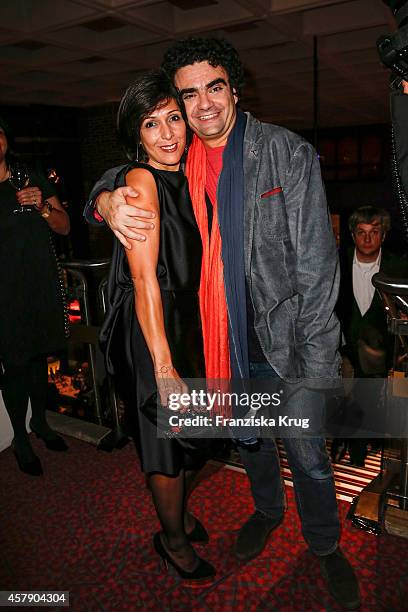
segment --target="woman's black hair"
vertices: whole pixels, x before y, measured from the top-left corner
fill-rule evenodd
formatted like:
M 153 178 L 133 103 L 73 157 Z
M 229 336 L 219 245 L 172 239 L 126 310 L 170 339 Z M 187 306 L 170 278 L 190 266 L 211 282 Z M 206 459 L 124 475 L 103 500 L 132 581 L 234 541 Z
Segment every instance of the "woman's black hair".
M 6 137 L 7 141 L 7 151 L 5 157 L 5 161 L 8 168 L 13 155 L 14 139 L 13 133 L 11 128 L 7 121 L 0 115 L 0 127 L 3 131 Z
M 173 99 L 178 103 L 178 95 L 176 90 L 166 75 L 162 70 L 155 70 L 143 74 L 136 79 L 126 90 L 121 100 L 117 114 L 117 127 L 120 139 L 125 149 L 127 156 L 131 161 L 137 159 L 140 161 L 146 160 L 146 155 L 140 143 L 140 127 L 143 120 L 150 115 L 153 110 L 166 104 Z
M 179 69 L 197 62 L 202 62 L 206 61 L 213 67 L 222 66 L 228 75 L 230 85 L 237 95 L 240 96 L 244 81 L 244 69 L 238 53 L 236 50 L 227 40 L 219 38 L 201 38 L 192 37 L 178 41 L 166 51 L 161 67 L 173 83 L 175 74 Z

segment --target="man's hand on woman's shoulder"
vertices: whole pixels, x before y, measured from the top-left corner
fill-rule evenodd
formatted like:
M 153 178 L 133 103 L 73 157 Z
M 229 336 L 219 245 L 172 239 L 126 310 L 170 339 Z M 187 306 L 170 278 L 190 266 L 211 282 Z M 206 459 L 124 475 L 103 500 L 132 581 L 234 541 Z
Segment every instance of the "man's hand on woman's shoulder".
M 139 193 L 133 187 L 127 186 L 117 188 L 111 192 L 103 191 L 98 197 L 96 201 L 96 210 L 112 230 L 124 247 L 131 249 L 131 245 L 126 238 L 142 241 L 146 240 L 146 234 L 135 232 L 135 229 L 148 231 L 154 228 L 154 224 L 150 220 L 154 218 L 155 214 L 150 211 L 137 207 L 137 200 Z

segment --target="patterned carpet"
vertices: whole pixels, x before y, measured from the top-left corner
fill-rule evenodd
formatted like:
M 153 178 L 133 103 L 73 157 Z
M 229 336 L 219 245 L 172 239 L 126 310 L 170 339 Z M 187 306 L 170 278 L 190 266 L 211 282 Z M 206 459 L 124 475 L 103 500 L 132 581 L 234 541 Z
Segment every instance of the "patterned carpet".
M 71 448 L 67 454 L 50 453 L 36 439 L 32 442 L 42 460 L 45 473 L 44 477 L 35 479 L 19 472 L 10 448 L 0 454 L 0 584 L 2 589 L 54 589 L 71 591 L 71 609 L 75 611 L 148 610 L 191 610 L 196 612 L 285 610 L 338 611 L 338 607 L 326 592 L 318 570 L 318 562 L 307 550 L 301 535 L 291 487 L 287 487 L 289 507 L 284 523 L 277 529 L 263 553 L 246 566 L 238 566 L 232 552 L 237 529 L 253 510 L 247 478 L 241 473 L 213 464 L 208 465 L 201 481 L 192 498 L 192 510 L 207 526 L 212 539 L 206 547 L 197 546 L 197 550 L 217 567 L 217 578 L 211 586 L 194 590 L 186 588 L 172 572 L 164 573 L 152 548 L 151 539 L 158 527 L 132 445 L 108 455 L 74 439 L 67 439 Z M 376 537 L 356 529 L 344 518 L 350 504 L 340 500 L 339 504 L 343 525 L 342 547 L 354 564 L 360 581 L 363 598 L 362 610 L 406 610 L 408 598 L 408 541 L 387 535 Z

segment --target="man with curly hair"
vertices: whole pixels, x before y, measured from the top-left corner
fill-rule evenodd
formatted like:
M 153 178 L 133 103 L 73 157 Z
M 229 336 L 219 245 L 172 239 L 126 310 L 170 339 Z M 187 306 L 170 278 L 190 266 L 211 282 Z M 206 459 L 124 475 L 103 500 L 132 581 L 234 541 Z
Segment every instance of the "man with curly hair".
M 192 200 L 203 243 L 203 256 L 201 309 L 208 378 L 268 378 L 290 382 L 313 381 L 295 399 L 299 415 L 306 409 L 306 402 L 315 402 L 311 410 L 321 411 L 320 381 L 339 378 L 339 324 L 333 312 L 338 293 L 338 268 L 336 248 L 316 154 L 312 146 L 297 135 L 281 127 L 261 122 L 238 108 L 237 104 L 243 82 L 243 69 L 237 51 L 225 40 L 194 38 L 176 42 L 165 54 L 162 67 L 176 86 L 190 127 L 194 134 L 187 158 L 186 168 Z M 360 604 L 358 584 L 352 568 L 338 546 L 340 530 L 333 475 L 323 437 L 289 438 L 283 440 L 293 477 L 296 499 L 304 537 L 311 551 L 319 557 L 322 574 L 333 597 L 347 609 L 356 609 Z M 270 535 L 282 520 L 285 508 L 284 493 L 276 444 L 272 438 L 256 439 L 252 436 L 239 442 L 240 454 L 251 484 L 256 511 L 240 529 L 234 552 L 242 563 L 261 554 Z M 128 238 L 147 239 L 134 230 L 148 229 L 152 221 L 135 218 L 144 214 L 138 209 L 125 203 L 125 197 L 136 193 L 127 187 L 110 193 L 116 172 L 113 168 L 96 185 L 85 214 L 90 222 L 95 222 L 95 215 L 104 218 L 124 246 L 129 247 Z M 226 364 L 223 358 L 225 346 L 230 356 Z

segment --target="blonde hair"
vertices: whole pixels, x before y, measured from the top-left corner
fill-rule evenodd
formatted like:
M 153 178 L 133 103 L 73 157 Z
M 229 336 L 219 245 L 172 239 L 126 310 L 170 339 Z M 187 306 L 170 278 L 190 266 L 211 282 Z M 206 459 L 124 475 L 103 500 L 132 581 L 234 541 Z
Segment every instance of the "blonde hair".
M 377 207 L 370 205 L 360 207 L 353 212 L 349 219 L 349 229 L 353 235 L 358 224 L 362 223 L 367 224 L 373 224 L 374 221 L 381 225 L 382 233 L 384 234 L 390 230 L 391 226 L 391 221 L 389 212 L 382 208 Z

